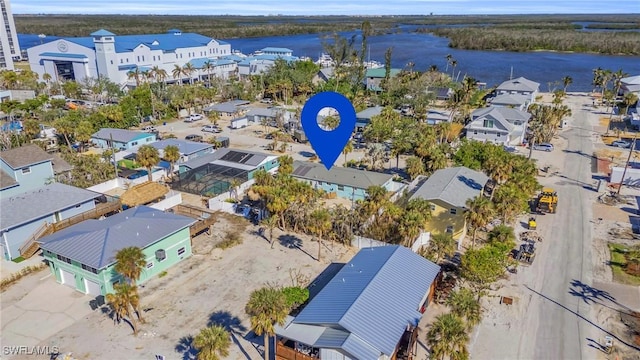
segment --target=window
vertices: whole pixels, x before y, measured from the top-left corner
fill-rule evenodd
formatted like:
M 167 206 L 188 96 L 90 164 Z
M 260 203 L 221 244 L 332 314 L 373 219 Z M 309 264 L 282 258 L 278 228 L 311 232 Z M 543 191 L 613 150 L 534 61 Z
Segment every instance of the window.
M 184 254 L 186 252 L 186 248 L 184 247 L 180 248 L 179 248 L 177 252 L 178 256 L 180 256 Z
M 112 286 L 114 287 L 120 283 L 120 280 L 115 280 L 117 281 L 112 282 Z
M 148 269 L 152 269 L 154 267 L 154 263 L 152 262 L 150 262 L 146 264 L 146 268 Z
M 137 61 L 140 62 L 140 56 L 137 56 Z
M 483 123 L 483 127 L 488 128 L 493 128 L 494 126 L 494 121 L 491 119 L 485 119 Z
M 450 226 L 447 226 L 445 232 L 448 233 L 452 234 L 454 230 L 454 229 L 452 225 L 448 225 Z
M 144 54 L 142 57 L 142 61 L 145 61 L 145 57 Z
M 24 167 L 26 168 L 22 168 L 22 174 L 27 174 L 31 173 L 31 171 L 30 167 Z
M 138 145 L 138 142 L 133 142 L 132 141 L 131 146 L 135 146 Z
M 436 210 L 436 206 L 434 204 L 430 204 L 430 209 L 431 211 L 435 211 Z
M 342 185 L 338 185 L 338 191 L 344 191 L 344 186 Z
M 474 135 L 477 135 L 478 133 L 475 129 L 474 131 Z
M 123 62 L 123 59 L 120 59 L 120 64 L 124 63 Z
M 114 63 L 113 60 L 110 61 L 111 65 L 115 64 Z
M 457 214 L 457 209 L 455 208 L 451 208 L 450 210 L 450 214 L 455 215 Z
M 97 269 L 94 268 L 84 264 L 82 264 L 82 269 L 90 272 L 96 274 L 98 273 Z
M 71 260 L 69 258 L 59 255 L 57 255 L 57 259 L 64 262 L 71 264 Z

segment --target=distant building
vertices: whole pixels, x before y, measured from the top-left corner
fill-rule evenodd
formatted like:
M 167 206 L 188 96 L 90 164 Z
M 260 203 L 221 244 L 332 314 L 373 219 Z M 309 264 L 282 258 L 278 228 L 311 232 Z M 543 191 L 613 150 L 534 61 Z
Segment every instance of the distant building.
M 440 267 L 402 246 L 391 245 L 362 249 L 323 286 L 321 281 L 318 285 L 319 290 L 311 288 L 310 300 L 296 316 L 286 316 L 284 324 L 275 326 L 276 340 L 275 358 L 283 360 L 308 359 L 357 359 L 364 360 L 407 359 L 416 344 L 418 324 L 433 297 Z M 343 265 L 334 263 L 332 267 Z
M 450 122 L 451 120 L 451 111 L 447 110 L 433 109 L 429 109 L 427 110 L 426 119 L 426 123 L 430 125 L 436 125 L 440 123 L 446 122 Z
M 636 75 L 634 76 L 626 77 L 621 79 L 621 92 L 624 94 L 633 93 L 640 97 L 640 75 Z
M 144 132 L 122 129 L 103 128 L 92 135 L 91 139 L 92 143 L 101 148 L 106 149 L 111 148 L 121 150 L 127 150 L 138 146 L 152 143 L 157 141 L 156 134 Z
M 0 24 L 1 28 L 0 33 L 0 70 L 3 69 L 14 70 L 14 60 L 20 60 L 21 56 L 20 46 L 18 40 L 13 16 L 9 0 L 2 0 L 0 3 L 0 9 L 2 12 L 2 17 L 0 17 Z
M 395 192 L 403 185 L 393 181 L 393 176 L 388 174 L 350 168 L 336 166 L 329 171 L 321 164 L 317 163 L 300 161 L 294 161 L 294 170 L 291 176 L 301 181 L 309 183 L 313 188 L 327 192 L 336 194 L 336 196 L 354 201 L 363 200 L 367 197 L 367 189 L 371 186 L 379 186 L 390 192 Z
M 238 64 L 238 73 L 240 77 L 245 77 L 253 75 L 258 75 L 267 72 L 273 65 L 277 59 L 281 59 L 290 62 L 298 61 L 300 58 L 289 55 L 275 54 L 268 54 L 261 54 L 249 56 L 241 60 Z
M 436 171 L 417 189 L 410 199 L 420 198 L 431 202 L 431 217 L 425 229 L 431 234 L 444 233 L 451 233 L 454 239 L 461 241 L 466 234 L 467 227 L 465 217 L 466 201 L 483 194 L 484 188 L 489 178 L 483 173 L 464 167 L 454 167 Z
M 496 95 L 507 94 L 512 94 L 523 95 L 527 96 L 527 103 L 523 106 L 528 106 L 528 104 L 535 102 L 535 99 L 538 93 L 540 84 L 536 82 L 527 79 L 523 77 L 519 77 L 519 78 L 508 80 L 500 84 L 496 89 Z
M 490 105 L 496 107 L 508 107 L 517 109 L 522 110 L 526 110 L 531 102 L 531 98 L 529 95 L 517 94 L 504 93 L 496 96 L 490 99 L 489 100 Z
M 367 69 L 365 76 L 365 85 L 368 90 L 379 92 L 382 91 L 381 84 L 382 80 L 385 78 L 386 72 L 385 68 L 375 68 L 371 69 Z M 391 69 L 389 77 L 394 77 L 400 73 L 402 69 Z
M 194 33 L 184 33 L 174 28 L 163 34 L 127 35 L 117 35 L 103 29 L 93 33 L 88 37 L 66 37 L 31 47 L 27 51 L 31 69 L 41 77 L 46 73 L 50 74 L 54 81 L 74 80 L 81 81 L 86 78 L 105 77 L 122 86 L 136 86 L 136 81 L 130 77 L 130 73 L 149 71 L 155 67 L 165 70 L 169 76 L 163 81 L 187 81 L 191 78 L 198 78 L 210 72 L 223 74 L 234 71 L 236 65 L 220 59 L 231 54 L 231 44 Z M 173 71 L 176 66 L 181 67 L 194 60 L 198 71 L 190 74 L 181 74 L 174 78 Z M 202 67 L 208 61 L 212 63 L 212 69 L 206 71 Z
M 204 113 L 208 115 L 213 112 L 217 112 L 219 115 L 232 116 L 237 116 L 241 114 L 245 110 L 245 106 L 250 104 L 250 102 L 245 100 L 233 100 L 209 106 L 203 109 Z
M 44 258 L 46 259 L 52 273 L 58 282 L 71 287 L 83 293 L 95 296 L 114 293 L 114 284 L 125 281 L 115 270 L 117 251 L 127 247 L 140 247 L 144 253 L 146 264 L 137 283 L 143 283 L 192 255 L 189 227 L 197 220 L 184 216 L 165 212 L 144 206 L 137 206 L 102 220 L 87 220 L 51 235 L 45 237 L 40 240 Z
M 211 154 L 214 150 L 213 144 L 202 143 L 178 139 L 166 139 L 155 142 L 152 142 L 150 145 L 158 150 L 161 158 L 164 158 L 164 149 L 168 146 L 176 146 L 180 153 L 180 158 L 176 164 L 180 164 L 207 154 Z
M 361 111 L 356 114 L 356 131 L 362 131 L 366 125 L 370 123 L 372 118 L 381 114 L 385 107 L 379 106 L 370 107 L 365 109 Z M 398 113 L 400 113 L 400 110 L 394 109 Z

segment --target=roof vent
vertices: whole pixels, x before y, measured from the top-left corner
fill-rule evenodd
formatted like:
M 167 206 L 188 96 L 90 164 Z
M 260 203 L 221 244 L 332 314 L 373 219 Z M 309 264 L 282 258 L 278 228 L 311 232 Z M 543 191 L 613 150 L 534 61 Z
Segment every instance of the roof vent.
M 150 227 L 151 226 L 147 225 L 147 229 L 150 229 Z
M 136 236 L 139 236 L 139 232 L 136 232 Z
M 344 277 L 343 279 L 342 277 L 342 281 L 343 283 L 346 282 Z

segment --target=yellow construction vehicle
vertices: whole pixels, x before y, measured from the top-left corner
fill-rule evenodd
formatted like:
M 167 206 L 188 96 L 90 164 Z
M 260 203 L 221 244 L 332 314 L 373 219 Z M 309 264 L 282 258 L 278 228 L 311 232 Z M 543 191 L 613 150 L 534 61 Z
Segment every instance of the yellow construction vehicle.
M 555 213 L 557 209 L 558 200 L 558 196 L 555 190 L 550 188 L 543 188 L 542 192 L 538 196 L 536 203 L 536 211 L 539 212 Z

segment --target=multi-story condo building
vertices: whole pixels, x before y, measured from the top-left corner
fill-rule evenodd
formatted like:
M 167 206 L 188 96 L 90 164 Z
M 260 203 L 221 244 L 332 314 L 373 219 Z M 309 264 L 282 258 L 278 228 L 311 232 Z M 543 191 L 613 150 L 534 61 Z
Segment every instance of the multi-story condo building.
M 0 10 L 2 11 L 2 15 L 0 18 L 0 25 L 3 29 L 0 29 L 0 69 L 7 69 L 14 70 L 14 60 L 19 60 L 21 56 L 21 53 L 19 45 L 14 21 L 9 0 L 0 0 Z

